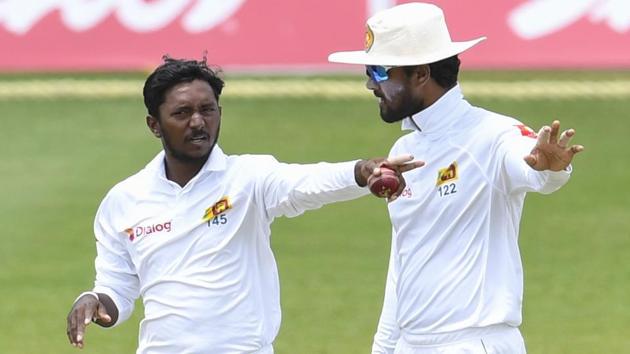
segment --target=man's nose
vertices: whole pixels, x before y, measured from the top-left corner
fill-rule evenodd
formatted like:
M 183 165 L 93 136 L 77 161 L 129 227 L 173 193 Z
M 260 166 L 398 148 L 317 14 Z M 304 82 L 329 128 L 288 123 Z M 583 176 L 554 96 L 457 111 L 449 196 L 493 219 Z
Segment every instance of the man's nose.
M 203 116 L 202 114 L 198 112 L 194 112 L 191 117 L 189 124 L 191 128 L 198 128 L 203 127 L 204 123 Z
M 368 77 L 366 81 L 366 88 L 373 91 L 377 89 L 378 88 L 378 84 L 370 77 Z
M 194 126 L 203 125 L 203 114 L 202 114 L 199 112 L 193 112 L 192 116 L 190 118 L 190 125 L 196 125 Z

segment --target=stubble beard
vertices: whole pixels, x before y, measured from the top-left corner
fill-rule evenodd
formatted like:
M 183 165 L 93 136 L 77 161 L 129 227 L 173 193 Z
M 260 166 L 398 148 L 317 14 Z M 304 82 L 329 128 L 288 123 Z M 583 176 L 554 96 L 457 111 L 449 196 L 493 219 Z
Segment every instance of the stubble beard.
M 400 121 L 417 113 L 421 111 L 425 108 L 422 102 L 415 102 L 411 95 L 406 95 L 401 98 L 399 105 L 400 109 L 392 109 L 391 104 L 390 106 L 386 105 L 380 107 L 380 115 L 383 121 L 387 123 L 394 123 Z
M 220 126 L 217 129 L 215 137 L 207 153 L 206 153 L 201 156 L 193 156 L 177 149 L 173 148 L 169 141 L 168 136 L 164 135 L 162 141 L 164 150 L 175 159 L 180 162 L 187 164 L 202 164 L 206 162 L 210 155 L 216 145 L 219 136 Z

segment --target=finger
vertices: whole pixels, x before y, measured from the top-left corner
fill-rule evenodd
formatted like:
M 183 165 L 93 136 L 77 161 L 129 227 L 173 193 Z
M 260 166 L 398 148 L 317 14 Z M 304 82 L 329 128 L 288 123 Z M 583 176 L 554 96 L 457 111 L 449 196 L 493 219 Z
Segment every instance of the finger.
M 371 183 L 371 181 L 376 177 L 373 174 L 369 176 L 368 177 L 366 180 L 366 184 L 368 187 Z
M 399 180 L 398 188 L 388 199 L 387 197 L 387 202 L 390 203 L 397 199 L 402 193 L 406 187 L 406 183 L 404 179 L 400 173 L 397 176 Z
M 382 164 L 396 166 L 404 164 L 413 160 L 414 158 L 413 156 L 409 154 L 404 154 L 406 155 L 401 155 L 387 158 Z
M 77 337 L 79 333 L 79 327 L 83 325 L 81 314 L 81 311 L 77 310 L 76 309 L 73 313 L 72 320 L 73 324 L 72 329 L 70 333 L 72 336 L 72 341 L 76 347 L 78 342 L 79 342 Z
M 557 119 L 552 122 L 551 129 L 549 143 L 553 144 L 557 143 L 558 139 L 558 136 L 560 128 L 560 123 Z
M 76 332 L 75 342 L 78 344 L 83 342 L 83 339 L 85 332 L 86 325 L 82 322 L 77 323 Z
M 540 130 L 538 134 L 538 136 L 537 145 L 548 144 L 550 140 L 551 127 L 547 126 L 543 126 Z
M 570 152 L 572 156 L 573 156 L 578 153 L 584 151 L 584 146 L 580 145 L 574 145 L 570 147 Z
M 95 315 L 95 309 L 90 306 L 86 306 L 84 311 L 82 320 L 85 326 L 91 323 Z
M 77 322 L 78 322 L 76 340 L 78 347 L 81 348 L 83 347 L 83 340 L 85 332 L 86 327 L 91 323 L 93 318 L 95 315 L 95 311 L 94 307 L 90 306 L 85 306 L 84 311 L 76 311 L 82 315 Z
M 396 192 L 390 195 L 387 199 L 387 203 L 390 203 L 396 200 L 399 196 L 401 192 L 396 191 Z
M 105 308 L 105 306 L 99 305 L 98 309 L 97 310 L 95 320 L 99 320 L 104 323 L 108 323 L 111 322 L 111 318 L 108 314 Z
M 72 311 L 71 318 L 71 326 L 70 330 L 71 342 L 73 346 L 77 346 L 79 342 L 79 332 L 83 333 L 83 329 L 84 325 L 82 321 L 83 317 L 83 311 L 77 309 Z
M 421 161 L 417 160 L 419 161 L 414 161 L 403 165 L 399 167 L 399 170 L 402 174 L 402 172 L 406 172 L 423 166 L 425 165 L 425 162 Z
M 563 132 L 562 133 L 558 141 L 558 146 L 565 148 L 567 147 L 569 142 L 573 136 L 574 136 L 575 132 L 572 128 Z
M 535 155 L 534 155 L 531 154 L 524 157 L 525 162 L 531 167 L 533 168 L 537 163 L 537 159 Z
M 69 340 L 72 345 L 75 345 L 76 326 L 75 323 L 75 311 L 71 311 L 67 318 L 67 333 L 66 331 Z

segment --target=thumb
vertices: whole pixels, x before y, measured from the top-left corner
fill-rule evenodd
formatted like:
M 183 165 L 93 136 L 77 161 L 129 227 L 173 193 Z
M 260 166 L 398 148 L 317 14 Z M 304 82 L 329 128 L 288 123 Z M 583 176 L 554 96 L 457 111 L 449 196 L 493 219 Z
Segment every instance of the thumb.
M 535 155 L 530 154 L 524 157 L 524 161 L 531 167 L 533 168 L 536 164 L 537 163 L 537 159 Z
M 99 304 L 96 314 L 97 319 L 101 320 L 101 322 L 107 323 L 111 322 L 111 318 L 107 312 L 105 308 L 106 307 L 101 304 Z

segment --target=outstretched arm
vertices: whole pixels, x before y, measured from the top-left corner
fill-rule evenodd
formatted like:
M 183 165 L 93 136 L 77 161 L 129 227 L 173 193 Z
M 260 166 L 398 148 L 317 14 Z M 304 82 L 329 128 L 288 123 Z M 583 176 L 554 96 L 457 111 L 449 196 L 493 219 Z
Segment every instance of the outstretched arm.
M 571 170 L 570 166 L 575 154 L 583 151 L 584 147 L 580 145 L 569 145 L 570 140 L 575 134 L 573 128 L 560 133 L 560 121 L 555 121 L 549 126 L 543 126 L 540 130 L 538 136 L 524 126 L 515 126 L 516 128 L 507 132 L 501 136 L 496 154 L 502 157 L 499 172 L 499 184 L 501 189 L 509 193 L 537 192 L 544 194 L 552 193 L 562 187 L 569 179 Z
M 537 142 L 530 154 L 524 157 L 526 163 L 535 170 L 540 171 L 550 170 L 551 171 L 561 171 L 567 169 L 575 155 L 585 149 L 582 145 L 569 145 L 570 140 L 575 134 L 574 128 L 563 131 L 558 137 L 560 130 L 560 122 L 556 119 L 550 126 L 543 126 L 540 130 Z
M 368 177 L 381 175 L 380 168 L 385 166 L 396 171 L 402 183 L 395 195 L 400 194 L 404 187 L 404 180 L 400 177 L 401 173 L 423 165 L 422 161 L 412 162 L 412 156 L 407 155 L 388 159 L 383 158 L 335 163 L 301 164 L 292 164 L 278 163 L 275 159 L 267 161 L 263 167 L 267 172 L 261 172 L 262 179 L 256 194 L 262 198 L 262 202 L 269 216 L 274 217 L 283 215 L 290 217 L 299 215 L 305 211 L 315 209 L 329 203 L 354 199 L 366 195 L 369 191 L 366 187 Z

